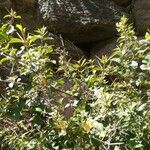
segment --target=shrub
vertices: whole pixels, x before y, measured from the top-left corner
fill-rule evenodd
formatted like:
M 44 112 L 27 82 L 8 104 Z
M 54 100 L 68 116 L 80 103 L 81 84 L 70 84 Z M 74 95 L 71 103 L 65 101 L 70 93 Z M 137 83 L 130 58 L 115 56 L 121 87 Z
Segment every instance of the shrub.
M 0 79 L 0 84 L 5 84 L 5 92 L 1 93 L 0 102 L 0 129 L 1 149 L 8 149 L 21 150 L 25 149 L 48 150 L 62 149 L 107 150 L 148 150 L 150 146 L 150 117 L 150 52 L 150 34 L 146 33 L 145 38 L 141 40 L 137 39 L 131 25 L 127 25 L 127 19 L 122 17 L 121 22 L 117 24 L 117 29 L 119 33 L 118 46 L 110 57 L 104 56 L 98 59 L 98 65 L 92 60 L 81 59 L 81 60 L 74 62 L 65 59 L 67 54 L 63 51 L 54 50 L 48 43 L 51 37 L 47 36 L 46 27 L 36 30 L 34 34 L 29 33 L 19 24 L 14 24 L 14 19 L 20 18 L 13 11 L 4 18 L 11 18 L 8 22 L 3 24 L 0 29 L 1 59 L 0 58 L 1 67 L 9 67 L 9 72 Z M 56 53 L 59 58 L 53 57 Z

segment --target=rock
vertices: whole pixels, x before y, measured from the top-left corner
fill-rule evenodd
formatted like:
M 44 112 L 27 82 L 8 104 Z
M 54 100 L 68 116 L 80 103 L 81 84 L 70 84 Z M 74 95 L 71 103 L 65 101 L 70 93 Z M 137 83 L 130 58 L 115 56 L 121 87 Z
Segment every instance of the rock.
M 0 0 L 0 12 L 2 17 L 1 9 L 7 8 L 9 11 L 11 7 L 15 11 L 22 17 L 22 23 L 26 26 L 28 30 L 32 30 L 40 27 L 45 24 L 50 32 L 62 34 L 62 36 L 69 39 L 69 40 L 79 44 L 81 43 L 85 43 L 98 41 L 102 39 L 106 39 L 115 35 L 116 33 L 115 24 L 120 18 L 124 14 L 123 10 L 112 2 L 107 0 L 93 0 L 92 2 L 89 0 L 85 1 L 75 0 L 77 1 L 71 0 L 64 0 L 60 1 L 54 0 L 37 0 L 39 1 L 31 0 Z
M 71 59 L 72 58 L 74 60 L 78 60 L 85 56 L 82 50 L 80 49 L 71 42 L 67 40 L 65 40 L 60 37 L 53 34 L 50 34 L 50 35 L 53 39 L 48 42 L 54 49 L 59 49 L 66 50 L 67 53 L 68 51 L 68 55 L 67 59 Z
M 0 0 L 0 8 L 4 9 L 5 8 L 10 9 L 12 6 L 12 2 L 9 0 Z
M 21 16 L 21 23 L 30 31 L 32 31 L 43 26 L 44 25 L 43 23 L 42 16 L 41 18 L 40 13 L 38 9 L 37 4 L 35 0 L 13 0 L 12 2 L 13 6 L 13 10 L 17 12 L 17 15 Z
M 150 28 L 150 0 L 134 0 L 133 5 L 133 12 L 135 23 L 135 24 L 137 31 L 141 34 L 139 35 L 144 35 L 148 28 L 149 30 Z
M 118 5 L 126 7 L 127 6 L 131 3 L 132 0 L 111 0 L 113 1 Z
M 115 35 L 116 33 L 116 29 L 115 24 L 120 18 L 123 14 L 124 13 L 120 7 L 114 4 L 114 3 L 107 0 L 92 0 L 94 1 L 88 0 L 84 1 L 78 0 L 63 0 L 59 1 L 55 0 L 38 0 L 39 6 L 40 11 L 45 22 L 45 25 L 47 25 L 49 31 L 59 33 L 70 40 L 75 42 L 76 43 L 81 43 L 94 42 L 102 39 L 106 39 Z
M 102 55 L 110 56 L 112 51 L 112 50 L 116 48 L 117 42 L 116 43 L 117 39 L 115 38 L 113 38 L 113 39 L 105 41 L 102 41 L 96 44 L 92 49 L 91 54 L 91 58 L 96 58 L 96 56 L 100 57 L 101 59 Z
M 35 0 L 0 0 L 0 21 L 3 22 L 3 16 L 9 13 L 11 9 L 16 12 L 17 12 L 17 15 L 21 16 L 21 23 L 26 27 L 27 27 L 28 30 L 32 31 L 42 26 L 43 24 L 42 17 L 41 17 L 39 12 L 37 8 L 38 8 L 36 3 Z
M 16 6 L 27 7 L 33 7 L 35 3 L 35 0 L 12 0 L 15 2 L 12 2 L 16 4 Z
M 114 38 L 109 40 L 103 41 L 101 41 L 94 46 L 93 47 L 91 51 L 91 58 L 96 58 L 96 56 L 100 57 L 101 59 L 102 55 L 110 56 L 111 55 L 113 50 L 117 47 L 118 43 L 117 41 L 117 37 Z M 137 39 L 139 41 L 144 39 L 144 37 L 142 36 L 138 36 Z
M 8 10 L 7 12 L 8 9 L 9 11 L 12 6 L 12 4 L 10 0 L 0 0 L 0 23 L 3 23 L 4 21 L 3 17 L 7 14 L 8 14 Z

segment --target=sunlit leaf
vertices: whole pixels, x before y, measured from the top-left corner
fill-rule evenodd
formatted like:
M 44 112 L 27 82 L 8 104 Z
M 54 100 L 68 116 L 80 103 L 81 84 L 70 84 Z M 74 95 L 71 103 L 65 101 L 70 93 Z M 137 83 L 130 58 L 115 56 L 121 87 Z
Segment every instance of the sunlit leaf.
M 21 39 L 17 38 L 11 38 L 11 41 L 10 39 L 9 44 L 19 43 L 23 43 L 23 41 Z

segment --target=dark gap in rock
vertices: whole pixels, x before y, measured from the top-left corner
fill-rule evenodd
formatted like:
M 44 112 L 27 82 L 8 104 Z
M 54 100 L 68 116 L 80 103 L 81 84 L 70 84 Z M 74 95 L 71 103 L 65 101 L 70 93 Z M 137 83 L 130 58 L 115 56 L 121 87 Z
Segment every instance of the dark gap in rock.
M 87 57 L 88 58 L 90 58 L 91 54 L 91 51 L 92 47 L 98 42 L 91 42 L 89 43 L 75 44 L 76 46 L 80 48 Z

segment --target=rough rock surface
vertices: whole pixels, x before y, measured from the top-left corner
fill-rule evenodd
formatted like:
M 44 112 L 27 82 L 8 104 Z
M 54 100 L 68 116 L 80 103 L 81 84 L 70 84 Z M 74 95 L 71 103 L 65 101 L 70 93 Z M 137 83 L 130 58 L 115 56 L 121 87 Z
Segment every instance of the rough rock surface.
M 132 0 L 111 0 L 114 1 L 117 5 L 124 6 L 125 6 L 125 7 L 130 4 Z
M 78 0 L 38 0 L 40 11 L 45 22 L 45 23 L 48 27 L 49 31 L 60 33 L 65 37 L 77 43 L 84 43 L 97 41 L 99 40 L 108 38 L 113 36 L 116 34 L 115 25 L 115 24 L 120 18 L 123 14 L 122 9 L 118 6 L 111 2 L 107 0 L 88 0 L 84 1 Z
M 137 30 L 140 34 L 141 35 L 145 34 L 145 33 L 149 27 L 150 30 L 150 0 L 134 0 L 133 5 L 133 13 L 135 21 L 135 25 Z
M 35 30 L 37 28 L 41 27 L 43 24 L 44 26 L 42 18 L 38 9 L 37 4 L 35 0 L 14 0 L 12 1 L 12 5 L 13 9 L 17 12 L 17 14 L 21 16 L 21 21 L 26 28 L 27 26 L 27 29 L 32 31 L 32 33 L 34 29 Z
M 32 30 L 32 31 L 39 27 L 41 27 L 43 24 L 43 22 L 41 18 L 39 10 L 36 8 L 38 8 L 36 3 L 35 0 L 0 0 L 0 18 L 1 22 L 3 20 L 3 16 L 8 13 L 12 9 L 17 12 L 17 14 L 21 16 L 22 17 L 21 19 L 21 23 L 26 27 L 27 27 L 28 30 Z
M 30 8 L 34 6 L 35 2 L 35 0 L 13 0 L 14 2 L 12 3 L 15 3 L 18 7 L 20 5 L 21 7 L 21 5 L 26 7 L 30 7 Z
M 110 56 L 109 55 L 111 54 L 112 50 L 116 48 L 117 42 L 116 43 L 117 39 L 116 38 L 109 40 L 100 42 L 98 43 L 94 46 L 93 47 L 91 51 L 91 58 L 96 58 L 97 56 L 101 58 L 103 54 L 104 55 Z
M 12 4 L 10 0 L 0 0 L 0 23 L 4 22 L 3 21 L 3 18 L 6 13 L 6 9 L 8 9 L 9 10 L 12 6 Z M 7 13 L 8 13 L 8 12 L 7 11 Z
M 102 41 L 94 45 L 91 51 L 91 58 L 93 58 L 100 57 L 100 58 L 104 55 L 109 56 L 111 55 L 113 50 L 116 48 L 117 48 L 118 43 L 117 41 L 117 37 L 114 38 L 109 40 Z M 137 39 L 139 41 L 144 39 L 144 37 L 142 36 L 138 36 Z
M 12 4 L 13 3 L 9 0 L 0 0 L 0 8 L 11 8 Z

